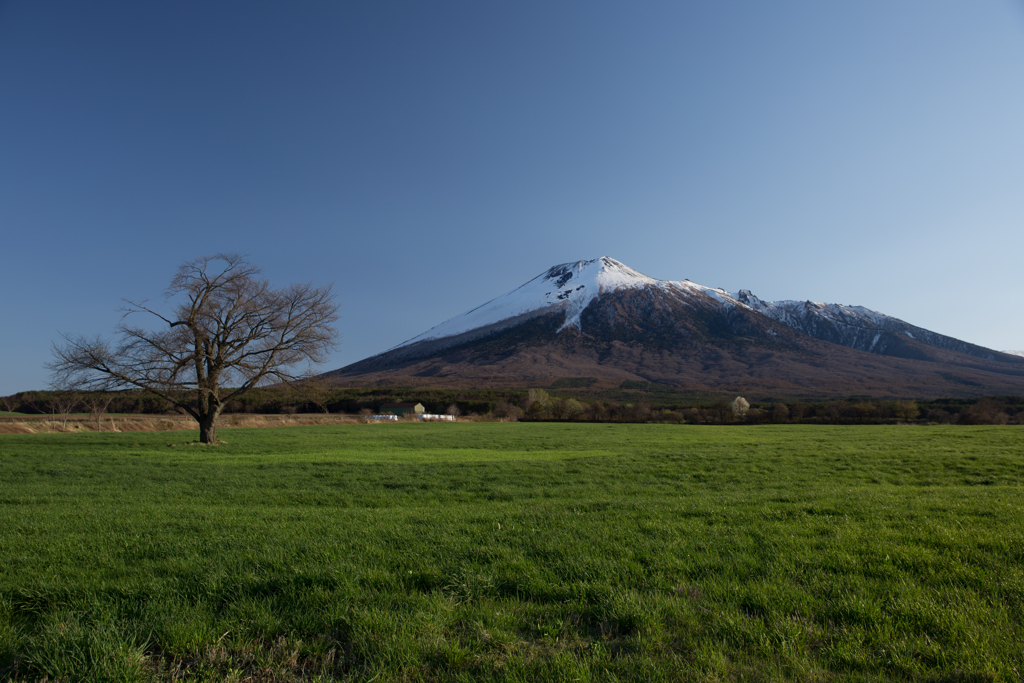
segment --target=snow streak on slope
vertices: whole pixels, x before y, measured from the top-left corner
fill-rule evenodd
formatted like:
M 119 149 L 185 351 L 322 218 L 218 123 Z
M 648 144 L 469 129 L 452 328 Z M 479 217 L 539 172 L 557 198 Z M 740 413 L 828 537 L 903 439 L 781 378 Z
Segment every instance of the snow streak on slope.
M 602 258 L 558 265 L 516 289 L 465 313 L 455 317 L 394 348 L 401 348 L 424 341 L 440 339 L 457 335 L 512 319 L 535 316 L 564 310 L 565 320 L 560 330 L 573 326 L 580 328 L 579 318 L 584 309 L 603 293 L 630 288 L 640 288 L 656 285 L 659 281 L 644 275 L 611 258 Z
M 1024 357 L 1024 350 L 1004 350 L 1003 353 L 1011 355 L 1019 356 Z

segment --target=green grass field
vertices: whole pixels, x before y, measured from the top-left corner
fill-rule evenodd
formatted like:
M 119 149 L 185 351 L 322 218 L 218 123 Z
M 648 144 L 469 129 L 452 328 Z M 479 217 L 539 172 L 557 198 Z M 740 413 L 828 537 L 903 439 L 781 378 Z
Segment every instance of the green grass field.
M 190 445 L 194 432 L 6 435 L 0 443 L 0 678 L 66 680 L 649 681 L 653 680 L 956 681 L 1021 681 L 1024 669 L 1024 429 L 1012 427 L 711 427 L 640 425 L 490 423 L 220 430 L 226 443 L 211 447 Z

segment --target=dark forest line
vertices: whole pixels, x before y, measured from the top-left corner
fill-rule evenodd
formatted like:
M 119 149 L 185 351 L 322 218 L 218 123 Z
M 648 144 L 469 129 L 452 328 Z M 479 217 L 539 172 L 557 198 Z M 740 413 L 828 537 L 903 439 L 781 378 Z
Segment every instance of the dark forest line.
M 547 388 L 492 390 L 379 387 L 354 388 L 333 386 L 325 382 L 307 382 L 292 386 L 259 387 L 227 403 L 224 414 L 285 414 L 314 413 L 377 414 L 385 403 L 421 402 L 428 413 L 446 413 L 454 408 L 464 417 L 516 421 L 662 422 L 704 424 L 883 424 L 902 423 L 979 424 L 1024 424 L 1024 396 L 1004 396 L 907 400 L 883 400 L 854 398 L 822 401 L 752 400 L 742 407 L 723 397 L 696 396 L 638 382 L 625 382 L 614 391 L 587 396 L 588 387 L 562 382 Z M 110 392 L 82 392 L 28 391 L 0 398 L 0 409 L 13 413 L 32 414 L 136 414 L 157 415 L 182 412 L 165 399 L 137 390 Z

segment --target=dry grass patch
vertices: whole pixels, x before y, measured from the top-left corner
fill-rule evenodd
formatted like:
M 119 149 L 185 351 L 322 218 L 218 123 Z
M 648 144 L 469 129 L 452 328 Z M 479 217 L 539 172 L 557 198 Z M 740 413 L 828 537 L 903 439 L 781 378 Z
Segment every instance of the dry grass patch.
M 171 682 L 198 680 L 212 680 L 235 681 L 239 683 L 281 683 L 316 680 L 334 680 L 348 669 L 343 649 L 339 643 L 316 643 L 311 646 L 300 639 L 291 639 L 281 636 L 271 642 L 261 643 L 257 642 L 227 643 L 219 641 L 191 657 L 152 657 L 147 661 L 154 681 Z
M 64 426 L 46 415 L 26 419 L 14 420 L 0 420 L 0 434 L 70 433 L 79 432 L 149 432 L 194 430 L 198 428 L 196 423 L 191 417 L 179 415 L 142 416 L 136 415 L 106 416 L 98 423 L 92 418 L 71 419 Z M 323 414 L 271 415 L 233 414 L 221 417 L 218 426 L 222 428 L 261 428 L 274 427 L 358 424 L 364 422 L 355 416 Z

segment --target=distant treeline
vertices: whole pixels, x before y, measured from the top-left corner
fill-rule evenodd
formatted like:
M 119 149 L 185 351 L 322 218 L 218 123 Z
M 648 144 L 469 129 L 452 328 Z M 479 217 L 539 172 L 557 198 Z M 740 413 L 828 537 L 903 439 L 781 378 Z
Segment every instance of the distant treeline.
M 601 400 L 588 401 L 548 395 L 544 390 L 530 390 L 519 404 L 500 402 L 491 413 L 497 418 L 540 421 L 655 422 L 705 424 L 886 424 L 903 423 L 980 424 L 1024 424 L 1024 397 L 1004 396 L 973 399 L 958 399 L 877 401 L 856 399 L 819 402 L 748 402 L 739 398 L 742 408 L 738 408 L 735 401 L 717 400 L 698 405 L 672 406 L 655 406 L 642 399 L 629 403 Z
M 533 421 L 654 422 L 704 424 L 882 424 L 905 423 L 979 424 L 1024 424 L 1024 396 L 998 396 L 970 399 L 902 400 L 853 399 L 821 401 L 753 400 L 738 409 L 734 401 L 710 397 L 692 397 L 655 391 L 650 394 L 632 383 L 616 399 L 564 395 L 579 387 L 565 386 L 524 390 L 452 390 L 401 388 L 338 388 L 324 382 L 311 382 L 289 387 L 267 387 L 255 389 L 227 404 L 224 413 L 284 414 L 319 413 L 376 414 L 384 403 L 421 402 L 428 412 L 445 413 L 454 405 L 463 416 L 474 418 Z M 118 413 L 163 414 L 181 412 L 166 400 L 140 391 L 71 394 L 49 391 L 29 391 L 0 399 L 0 410 L 29 414 L 74 413 Z
M 423 403 L 428 412 L 443 413 L 454 403 L 465 414 L 485 415 L 502 401 L 517 402 L 527 392 L 514 390 L 426 390 L 399 388 L 336 388 L 326 383 L 310 382 L 293 386 L 258 387 L 226 403 L 224 414 L 358 413 L 369 411 L 376 413 L 386 403 L 409 402 Z M 105 413 L 136 414 L 163 414 L 183 412 L 165 399 L 139 390 L 130 390 L 106 393 L 92 392 L 60 392 L 43 390 L 23 392 L 0 398 L 0 410 L 28 414 L 50 414 L 67 408 L 69 399 L 74 400 L 74 413 L 87 413 L 100 410 Z

